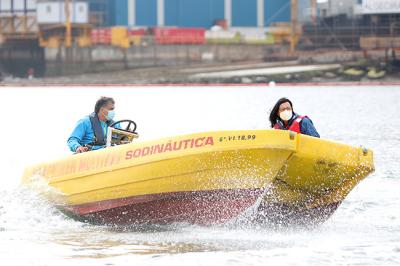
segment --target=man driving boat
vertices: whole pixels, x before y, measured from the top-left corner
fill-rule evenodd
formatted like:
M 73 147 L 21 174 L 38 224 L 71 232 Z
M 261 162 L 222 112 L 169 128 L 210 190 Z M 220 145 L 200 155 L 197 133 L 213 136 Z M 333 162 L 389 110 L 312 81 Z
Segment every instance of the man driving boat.
M 79 153 L 86 152 L 90 150 L 97 150 L 106 147 L 107 133 L 108 126 L 112 124 L 115 114 L 114 110 L 115 106 L 115 102 L 113 98 L 107 97 L 101 97 L 95 104 L 94 112 L 90 115 L 83 118 L 84 119 L 79 120 L 76 126 L 68 140 L 67 143 L 69 147 L 72 152 Z

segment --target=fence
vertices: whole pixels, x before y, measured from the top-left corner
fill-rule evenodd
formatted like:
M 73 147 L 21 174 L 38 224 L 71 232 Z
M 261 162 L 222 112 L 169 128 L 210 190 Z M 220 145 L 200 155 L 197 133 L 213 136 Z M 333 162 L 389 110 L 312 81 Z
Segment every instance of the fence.
M 118 45 L 122 47 L 127 48 L 133 45 L 138 46 L 155 45 L 187 45 L 218 44 L 272 44 L 282 41 L 282 35 L 290 36 L 287 30 L 273 29 L 273 33 L 269 33 L 264 30 L 242 31 L 233 29 L 229 30 L 212 31 L 199 28 L 165 28 L 159 27 L 147 29 L 129 29 L 125 27 L 113 27 L 109 28 L 101 28 L 93 29 L 91 34 L 92 44 Z

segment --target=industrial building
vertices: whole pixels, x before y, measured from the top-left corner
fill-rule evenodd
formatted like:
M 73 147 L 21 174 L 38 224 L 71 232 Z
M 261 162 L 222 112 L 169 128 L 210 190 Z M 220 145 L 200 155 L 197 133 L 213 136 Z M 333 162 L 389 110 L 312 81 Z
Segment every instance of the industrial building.
M 89 8 L 98 26 L 112 26 L 117 25 L 135 27 L 169 26 L 184 27 L 197 27 L 208 28 L 212 26 L 216 20 L 226 20 L 227 26 L 236 27 L 267 27 L 276 22 L 289 22 L 291 17 L 291 0 L 88 0 L 89 4 Z M 310 0 L 298 0 L 299 13 L 298 16 L 300 20 L 306 19 L 310 17 Z
M 177 28 L 183 30 L 175 34 L 183 34 L 185 28 L 206 30 L 217 25 L 228 31 L 219 34 L 204 34 L 217 42 L 234 43 L 245 41 L 264 43 L 280 42 L 287 39 L 290 31 L 294 32 L 292 39 L 296 38 L 295 34 L 300 32 L 296 22 L 310 16 L 310 5 L 314 11 L 316 0 L 172 0 L 1 0 L 0 5 L 0 43 L 10 43 L 15 40 L 28 39 L 38 39 L 41 47 L 58 47 L 64 43 L 67 48 L 76 43 L 81 47 L 94 44 L 118 43 L 109 39 L 111 34 L 108 30 L 103 34 L 102 29 L 121 28 L 114 30 L 112 35 L 122 40 L 118 44 L 127 49 L 132 43 L 141 44 L 138 40 L 129 37 L 138 33 L 126 31 L 138 28 L 142 29 L 149 28 Z M 270 32 L 270 37 L 266 36 L 266 32 Z M 291 29 L 290 22 L 294 22 Z M 155 43 L 160 43 L 157 38 Z M 269 30 L 270 26 L 275 29 Z
M 76 2 L 87 2 L 89 7 L 89 22 L 93 25 L 100 27 L 117 26 L 115 25 L 134 27 L 172 26 L 177 27 L 194 27 L 209 28 L 218 20 L 225 20 L 228 27 L 267 27 L 276 22 L 289 22 L 291 17 L 291 0 L 78 0 L 68 0 L 73 4 Z M 6 16 L 11 14 L 20 15 L 31 13 L 35 13 L 38 3 L 46 3 L 57 2 L 61 5 L 66 0 L 0 0 L 0 16 Z M 310 4 L 317 0 L 297 0 L 298 4 L 298 18 L 300 21 L 310 19 Z
M 315 51 L 319 49 L 347 50 L 396 49 L 400 46 L 400 0 L 318 0 L 318 10 L 316 0 L 0 0 L 0 58 L 2 65 L 8 68 L 16 62 L 15 58 L 26 58 L 35 57 L 39 62 L 46 61 L 47 66 L 54 65 L 68 68 L 70 62 L 76 64 L 68 69 L 80 71 L 75 65 L 89 64 L 88 69 L 94 69 L 100 61 L 112 65 L 113 60 L 120 60 L 122 67 L 155 65 L 174 62 L 231 61 L 286 57 L 290 50 L 290 57 L 303 50 Z M 248 49 L 249 53 L 244 53 L 243 49 Z M 56 69 L 48 66 L 47 70 Z
M 320 1 L 318 4 L 318 8 L 320 16 L 320 17 L 324 18 L 329 17 L 341 15 L 345 15 L 348 17 L 354 17 L 354 16 L 359 14 L 360 12 L 362 1 L 360 0 L 326 0 L 324 1 Z
M 363 50 L 380 49 L 398 49 L 400 42 L 399 36 L 400 32 L 400 0 L 351 0 L 347 1 L 341 0 L 326 0 L 318 2 L 318 8 L 319 18 L 317 23 L 313 24 L 303 24 L 302 40 L 297 48 L 302 49 L 306 48 L 312 50 L 320 48 Z

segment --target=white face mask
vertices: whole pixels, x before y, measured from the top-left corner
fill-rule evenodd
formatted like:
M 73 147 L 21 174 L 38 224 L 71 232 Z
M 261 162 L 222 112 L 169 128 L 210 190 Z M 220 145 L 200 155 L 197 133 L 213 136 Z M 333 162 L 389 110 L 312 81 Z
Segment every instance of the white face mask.
M 284 121 L 288 121 L 292 118 L 293 114 L 291 110 L 286 110 L 282 112 L 279 115 L 280 118 Z

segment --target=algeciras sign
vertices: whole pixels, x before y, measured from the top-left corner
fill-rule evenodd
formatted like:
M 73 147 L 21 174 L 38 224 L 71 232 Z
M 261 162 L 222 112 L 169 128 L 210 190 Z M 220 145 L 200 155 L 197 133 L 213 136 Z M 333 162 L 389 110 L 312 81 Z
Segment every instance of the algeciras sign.
M 362 13 L 365 14 L 379 14 L 396 13 L 400 13 L 400 0 L 363 0 L 362 5 Z

